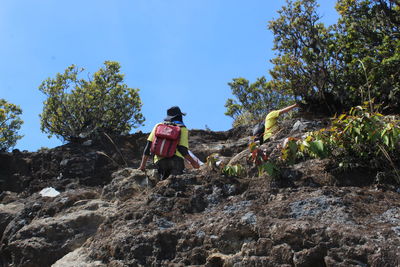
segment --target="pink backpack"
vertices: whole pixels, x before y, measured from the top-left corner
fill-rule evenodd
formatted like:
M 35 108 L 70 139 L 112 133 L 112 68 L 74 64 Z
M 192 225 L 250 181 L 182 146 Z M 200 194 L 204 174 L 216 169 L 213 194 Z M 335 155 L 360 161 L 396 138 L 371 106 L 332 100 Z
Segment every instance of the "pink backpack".
M 167 124 L 159 124 L 155 131 L 155 138 L 152 144 L 150 149 L 151 153 L 159 156 L 168 158 L 174 156 L 178 144 L 180 140 L 180 127 L 175 125 Z

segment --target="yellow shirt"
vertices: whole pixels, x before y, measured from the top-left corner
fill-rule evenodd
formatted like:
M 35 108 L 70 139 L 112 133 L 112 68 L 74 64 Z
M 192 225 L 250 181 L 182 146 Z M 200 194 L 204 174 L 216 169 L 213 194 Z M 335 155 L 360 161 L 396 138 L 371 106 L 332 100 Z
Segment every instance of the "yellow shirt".
M 178 144 L 178 145 L 186 147 L 188 149 L 189 149 L 188 136 L 188 129 L 185 127 L 180 127 L 180 140 Z M 149 136 L 148 136 L 147 140 L 153 142 L 155 138 L 155 134 L 156 128 L 160 123 L 158 123 L 153 129 Z M 161 159 L 164 158 L 157 155 L 154 156 L 154 161 L 155 163 Z M 180 157 L 183 158 L 184 158 L 181 153 L 177 150 L 175 151 L 175 155 Z
M 266 117 L 265 122 L 265 128 L 263 138 L 264 141 L 268 140 L 278 128 L 277 123 L 278 118 L 280 114 L 279 111 L 280 110 L 273 110 L 275 111 L 271 111 Z

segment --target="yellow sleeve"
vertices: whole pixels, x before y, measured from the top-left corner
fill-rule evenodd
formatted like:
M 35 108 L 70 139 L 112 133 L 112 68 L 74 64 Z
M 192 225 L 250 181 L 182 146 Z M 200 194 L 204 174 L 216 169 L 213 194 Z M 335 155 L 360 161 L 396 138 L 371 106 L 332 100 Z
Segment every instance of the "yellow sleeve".
M 187 128 L 185 127 L 181 127 L 181 129 L 180 140 L 179 145 L 183 146 L 189 149 L 189 143 L 188 141 L 189 137 L 189 133 Z
M 279 110 L 273 110 L 275 111 L 271 111 L 266 117 L 265 122 L 265 131 L 269 131 L 267 130 L 270 129 L 274 127 L 276 123 L 280 113 L 279 114 Z
M 154 141 L 156 128 L 159 124 L 159 123 L 155 125 L 152 130 L 147 139 L 147 140 L 152 142 Z
M 275 111 L 271 111 L 266 117 L 266 120 L 278 118 L 276 117 L 279 117 L 280 113 L 279 115 L 279 110 L 273 110 Z
M 265 122 L 265 129 L 263 137 L 264 141 L 268 140 L 277 129 L 277 121 L 280 114 L 279 110 L 273 110 L 275 111 L 271 111 L 266 117 Z

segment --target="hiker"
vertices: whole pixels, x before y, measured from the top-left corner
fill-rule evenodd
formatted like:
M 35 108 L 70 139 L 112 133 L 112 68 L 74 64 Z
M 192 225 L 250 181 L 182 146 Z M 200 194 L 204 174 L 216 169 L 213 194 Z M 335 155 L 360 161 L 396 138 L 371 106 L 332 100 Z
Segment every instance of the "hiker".
M 254 142 L 255 141 L 260 141 L 260 145 L 266 141 L 277 131 L 278 127 L 277 123 L 278 117 L 282 114 L 286 113 L 299 106 L 297 103 L 279 110 L 275 110 L 268 113 L 263 124 L 259 124 L 254 127 L 253 132 L 253 136 L 255 136 Z
M 167 110 L 167 116 L 162 123 L 158 123 L 153 129 L 147 139 L 147 143 L 144 150 L 141 163 L 139 169 L 145 171 L 148 158 L 152 155 L 154 155 L 154 163 L 156 164 L 160 178 L 160 180 L 164 180 L 170 175 L 178 175 L 183 173 L 184 168 L 184 159 L 188 160 L 192 166 L 196 169 L 200 167 L 198 162 L 189 154 L 188 145 L 188 130 L 183 122 L 182 116 L 187 115 L 182 112 L 178 106 L 173 106 Z

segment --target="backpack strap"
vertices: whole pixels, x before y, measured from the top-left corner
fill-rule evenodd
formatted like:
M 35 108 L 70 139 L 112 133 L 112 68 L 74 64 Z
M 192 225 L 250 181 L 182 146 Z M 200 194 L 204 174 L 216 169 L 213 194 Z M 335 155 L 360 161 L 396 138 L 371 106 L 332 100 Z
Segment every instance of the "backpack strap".
M 181 127 L 186 127 L 183 122 L 179 121 L 172 121 L 168 123 Z

